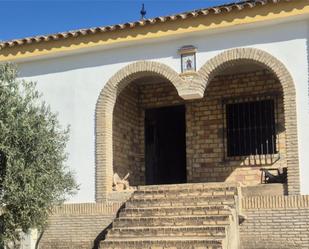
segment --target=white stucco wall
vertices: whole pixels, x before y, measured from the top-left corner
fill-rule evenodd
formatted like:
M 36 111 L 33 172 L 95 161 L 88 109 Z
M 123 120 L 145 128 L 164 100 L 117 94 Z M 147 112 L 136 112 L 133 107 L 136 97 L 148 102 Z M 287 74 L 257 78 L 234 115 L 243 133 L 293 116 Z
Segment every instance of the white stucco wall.
M 20 77 L 29 80 L 37 81 L 39 90 L 44 93 L 44 98 L 51 106 L 53 110 L 59 113 L 59 119 L 63 125 L 71 124 L 71 137 L 68 147 L 69 157 L 68 164 L 76 173 L 77 180 L 80 185 L 80 192 L 70 201 L 75 202 L 83 202 L 94 201 L 95 153 L 95 136 L 94 132 L 95 122 L 95 107 L 98 96 L 104 85 L 113 74 L 126 65 L 138 60 L 155 60 L 166 64 L 180 73 L 180 60 L 177 50 L 181 46 L 191 44 L 198 48 L 197 61 L 197 67 L 200 68 L 206 61 L 224 50 L 237 47 L 255 47 L 266 51 L 275 56 L 286 65 L 294 80 L 297 93 L 297 110 L 300 160 L 302 179 L 302 193 L 309 194 L 309 182 L 305 179 L 309 174 L 309 134 L 308 130 L 309 126 L 308 72 L 307 42 L 308 38 L 308 26 L 306 21 L 299 21 L 282 24 L 275 24 L 266 26 L 210 34 L 202 33 L 176 39 L 162 40 L 150 43 L 138 44 L 121 48 L 97 51 L 55 58 L 19 63 Z

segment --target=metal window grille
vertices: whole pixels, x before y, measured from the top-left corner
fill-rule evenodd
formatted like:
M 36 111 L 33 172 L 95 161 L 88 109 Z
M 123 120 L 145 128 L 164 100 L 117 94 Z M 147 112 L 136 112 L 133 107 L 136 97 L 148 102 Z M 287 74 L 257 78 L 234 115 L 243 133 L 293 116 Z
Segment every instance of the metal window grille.
M 278 154 L 278 139 L 276 129 L 278 118 L 278 103 L 276 94 L 264 96 L 255 96 L 227 99 L 223 99 L 223 118 L 224 122 L 223 126 L 224 134 L 224 149 L 225 159 L 230 158 L 240 158 L 250 156 L 260 157 L 263 156 Z

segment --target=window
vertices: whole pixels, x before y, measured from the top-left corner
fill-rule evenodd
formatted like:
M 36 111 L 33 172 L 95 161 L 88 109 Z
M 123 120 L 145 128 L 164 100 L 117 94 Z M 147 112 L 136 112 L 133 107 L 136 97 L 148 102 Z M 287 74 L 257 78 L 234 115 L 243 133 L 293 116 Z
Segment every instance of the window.
M 275 98 L 267 97 L 249 98 L 243 100 L 238 99 L 226 101 L 224 106 L 225 112 L 225 135 L 226 157 L 237 157 L 253 155 L 262 155 L 277 154 L 276 121 L 276 102 Z

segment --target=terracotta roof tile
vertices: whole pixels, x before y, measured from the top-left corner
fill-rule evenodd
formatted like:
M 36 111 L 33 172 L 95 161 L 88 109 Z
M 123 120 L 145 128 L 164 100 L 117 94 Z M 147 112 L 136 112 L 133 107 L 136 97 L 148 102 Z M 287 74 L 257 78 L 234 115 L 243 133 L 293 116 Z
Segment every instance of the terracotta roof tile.
M 115 30 L 131 29 L 135 27 L 149 25 L 153 25 L 157 23 L 162 23 L 170 21 L 174 21 L 179 19 L 184 20 L 182 19 L 194 18 L 200 16 L 206 16 L 211 13 L 216 14 L 222 14 L 230 12 L 234 10 L 240 11 L 246 8 L 253 8 L 260 5 L 264 5 L 272 3 L 275 4 L 281 2 L 286 2 L 294 0 L 246 0 L 239 2 L 235 2 L 228 4 L 221 5 L 208 8 L 195 10 L 177 14 L 167 16 L 163 16 L 141 20 L 137 21 L 101 27 L 95 27 L 93 28 L 76 30 L 65 32 L 41 36 L 38 36 L 26 38 L 0 42 L 0 49 L 3 49 L 7 47 L 11 47 L 18 46 L 26 44 L 30 44 L 55 40 L 61 40 L 66 39 L 72 37 L 85 36 L 89 34 L 103 33 Z

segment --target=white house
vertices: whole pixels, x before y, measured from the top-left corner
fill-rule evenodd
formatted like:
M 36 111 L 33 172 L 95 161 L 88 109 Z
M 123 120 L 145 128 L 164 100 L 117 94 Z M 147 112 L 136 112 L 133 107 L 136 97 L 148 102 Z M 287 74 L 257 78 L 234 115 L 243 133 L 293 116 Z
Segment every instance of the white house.
M 121 178 L 130 172 L 129 181 L 131 186 L 154 184 L 181 183 L 236 182 L 246 186 L 259 186 L 264 184 L 263 172 L 274 173 L 275 180 L 283 184 L 285 195 L 309 195 L 309 183 L 307 179 L 309 172 L 309 91 L 308 74 L 309 2 L 305 0 L 290 1 L 258 0 L 248 1 L 130 23 L 81 30 L 4 42 L 0 44 L 0 62 L 12 61 L 17 63 L 21 78 L 37 82 L 44 99 L 50 104 L 53 111 L 58 112 L 61 125 L 71 125 L 70 140 L 67 149 L 69 153 L 68 165 L 75 171 L 80 190 L 70 202 L 77 203 L 115 201 L 119 193 L 113 189 L 113 176 L 116 172 Z M 287 170 L 287 179 L 281 177 Z

